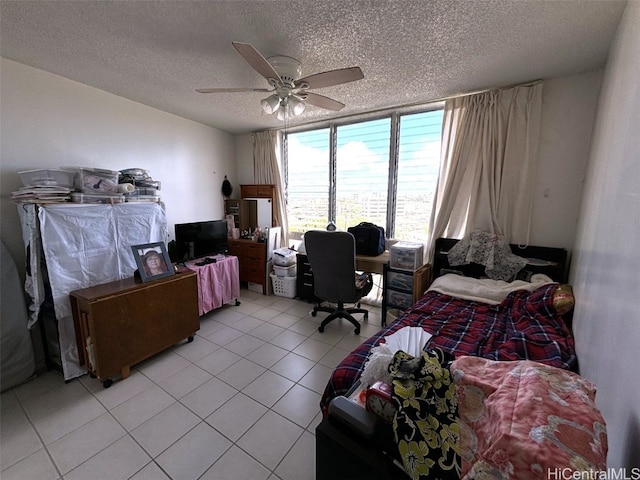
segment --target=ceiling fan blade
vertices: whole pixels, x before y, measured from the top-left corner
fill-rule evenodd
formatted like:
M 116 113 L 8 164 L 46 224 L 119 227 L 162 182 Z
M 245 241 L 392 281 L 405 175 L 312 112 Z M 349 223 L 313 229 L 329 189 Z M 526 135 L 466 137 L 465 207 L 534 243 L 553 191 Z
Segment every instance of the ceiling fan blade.
M 256 50 L 253 46 L 247 43 L 236 42 L 232 42 L 232 44 L 244 59 L 248 62 L 250 66 L 268 80 L 271 79 L 277 79 L 280 83 L 282 81 L 278 73 L 262 54 Z
M 270 92 L 274 89 L 258 88 L 245 88 L 239 87 L 241 88 L 217 88 L 195 89 L 199 93 L 228 93 L 249 92 Z
M 359 67 L 350 67 L 346 68 L 333 70 L 311 75 L 295 81 L 295 85 L 298 86 L 304 83 L 308 84 L 308 88 L 312 89 L 328 87 L 363 79 L 364 75 Z
M 345 107 L 345 104 L 342 103 L 325 96 L 309 92 L 304 92 L 304 94 L 301 94 L 301 98 L 304 98 L 305 103 L 319 107 L 329 110 L 338 111 Z

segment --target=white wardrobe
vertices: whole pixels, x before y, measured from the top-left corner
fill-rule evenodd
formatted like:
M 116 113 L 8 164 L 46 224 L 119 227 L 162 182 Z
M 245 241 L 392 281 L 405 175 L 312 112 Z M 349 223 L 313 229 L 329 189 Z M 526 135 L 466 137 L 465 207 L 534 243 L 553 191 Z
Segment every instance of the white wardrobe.
M 40 321 L 45 321 L 42 309 L 48 307 L 50 317 L 55 314 L 56 328 L 54 332 L 58 335 L 57 350 L 65 381 L 87 373 L 79 364 L 75 333 L 69 297 L 71 291 L 132 276 L 137 266 L 130 246 L 156 242 L 166 242 L 168 231 L 165 209 L 163 203 L 125 203 L 113 205 L 98 205 L 65 203 L 48 205 L 18 204 L 27 258 L 27 279 L 24 288 L 32 301 L 29 310 L 28 327 L 32 328 Z

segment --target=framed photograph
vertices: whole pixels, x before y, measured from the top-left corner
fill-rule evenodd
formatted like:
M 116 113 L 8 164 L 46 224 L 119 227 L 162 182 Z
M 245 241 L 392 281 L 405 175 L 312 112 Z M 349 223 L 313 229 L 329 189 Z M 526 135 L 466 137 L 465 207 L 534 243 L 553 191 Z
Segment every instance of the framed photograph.
M 142 282 L 154 280 L 168 276 L 173 275 L 175 271 L 172 264 L 165 245 L 162 241 L 155 243 L 136 245 L 131 246 Z

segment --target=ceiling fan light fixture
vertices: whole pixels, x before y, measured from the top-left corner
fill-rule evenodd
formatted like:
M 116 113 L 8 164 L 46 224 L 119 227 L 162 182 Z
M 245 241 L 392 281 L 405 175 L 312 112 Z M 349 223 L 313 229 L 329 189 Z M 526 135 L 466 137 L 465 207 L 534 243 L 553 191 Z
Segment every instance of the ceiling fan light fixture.
M 288 102 L 288 107 L 291 114 L 296 117 L 301 115 L 304 111 L 306 106 L 304 102 L 299 99 L 296 96 L 292 96 Z
M 276 114 L 276 118 L 281 121 L 285 121 L 289 115 L 289 110 L 288 106 L 284 105 L 283 107 L 278 110 Z
M 280 108 L 280 100 L 278 95 L 274 94 L 261 100 L 261 105 L 263 110 L 266 114 L 270 115 L 277 112 Z

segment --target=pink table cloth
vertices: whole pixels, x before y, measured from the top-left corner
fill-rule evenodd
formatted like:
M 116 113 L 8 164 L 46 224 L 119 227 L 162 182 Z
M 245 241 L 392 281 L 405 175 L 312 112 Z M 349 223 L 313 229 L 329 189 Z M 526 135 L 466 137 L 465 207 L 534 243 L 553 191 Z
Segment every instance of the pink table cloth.
M 210 311 L 220 307 L 234 299 L 238 298 L 240 294 L 239 269 L 238 257 L 233 256 L 217 255 L 209 258 L 215 258 L 216 262 L 203 265 L 196 265 L 196 263 L 201 263 L 205 259 L 196 259 L 185 263 L 187 268 L 197 273 L 199 314 L 201 316 Z

